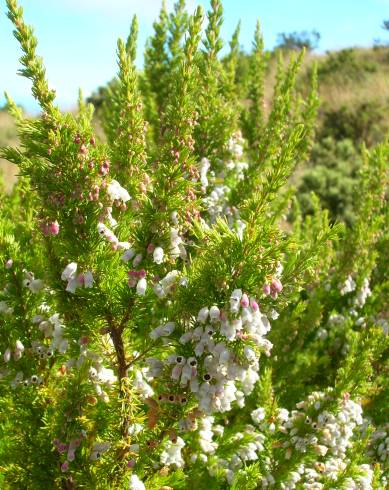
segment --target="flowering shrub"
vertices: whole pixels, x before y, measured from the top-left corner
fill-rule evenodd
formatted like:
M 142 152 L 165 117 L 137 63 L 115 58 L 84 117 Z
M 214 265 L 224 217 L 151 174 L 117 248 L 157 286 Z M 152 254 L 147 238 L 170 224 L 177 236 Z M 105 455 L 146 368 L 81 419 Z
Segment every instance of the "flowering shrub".
M 291 60 L 289 67 L 279 66 L 273 104 L 266 118 L 263 109 L 263 43 L 258 25 L 251 62 L 248 105 L 242 122 L 235 79 L 237 36 L 232 42 L 227 64 L 219 61 L 222 8 L 219 0 L 212 0 L 201 50 L 203 12 L 188 15 L 181 0 L 169 16 L 163 8 L 147 49 L 144 74 L 138 74 L 134 66 L 137 25 L 134 20 L 128 40 L 118 42 L 118 77 L 110 86 L 101 114 L 106 139 L 98 140 L 93 128 L 92 110 L 80 97 L 78 115 L 62 114 L 54 104 L 55 93 L 49 88 L 32 29 L 25 24 L 16 0 L 7 0 L 8 13 L 23 51 L 22 74 L 32 80 L 32 91 L 43 109 L 40 119 L 26 119 L 9 97 L 9 107 L 18 125 L 21 148 L 4 148 L 1 155 L 19 166 L 21 177 L 11 196 L 2 195 L 0 215 L 0 351 L 1 434 L 0 467 L 4 488 L 116 488 L 142 489 L 227 488 L 384 488 L 386 483 L 385 356 L 388 329 L 384 299 L 388 289 L 387 275 L 377 271 L 385 249 L 385 175 L 389 149 L 383 144 L 368 154 L 360 178 L 360 204 L 355 226 L 342 235 L 341 226 L 332 226 L 317 202 L 314 214 L 303 220 L 296 207 L 293 224 L 284 221 L 291 195 L 283 190 L 297 162 L 305 158 L 311 145 L 317 100 L 314 83 L 308 100 L 302 100 L 294 83 L 301 58 Z

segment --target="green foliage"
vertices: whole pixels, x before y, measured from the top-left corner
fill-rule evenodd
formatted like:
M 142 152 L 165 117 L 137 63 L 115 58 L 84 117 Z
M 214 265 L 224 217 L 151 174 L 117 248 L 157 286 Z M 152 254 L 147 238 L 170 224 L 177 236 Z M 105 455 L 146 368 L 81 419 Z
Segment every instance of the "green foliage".
M 21 73 L 33 81 L 33 92 L 43 111 L 39 118 L 27 119 L 9 96 L 8 106 L 18 128 L 20 147 L 2 147 L 1 156 L 18 166 L 21 177 L 11 195 L 0 190 L 0 484 L 7 489 L 152 489 L 330 488 L 385 489 L 385 460 L 379 440 L 386 426 L 388 340 L 387 307 L 387 173 L 389 146 L 385 142 L 360 156 L 349 142 L 326 141 L 313 149 L 311 177 L 305 176 L 296 198 L 289 184 L 296 166 L 307 159 L 313 142 L 318 99 L 316 69 L 311 72 L 310 90 L 300 90 L 298 75 L 304 53 L 291 57 L 286 66 L 279 56 L 273 98 L 267 114 L 263 109 L 266 58 L 258 23 L 246 82 L 239 81 L 239 27 L 231 40 L 229 54 L 221 60 L 222 3 L 212 0 L 204 34 L 202 8 L 188 16 L 184 1 L 179 0 L 169 14 L 164 4 L 146 49 L 144 74 L 135 69 L 138 22 L 134 17 L 127 41 L 118 40 L 118 75 L 107 87 L 98 113 L 105 135 L 101 140 L 94 132 L 92 107 L 85 103 L 80 92 L 77 114 L 62 114 L 54 104 L 54 93 L 49 90 L 42 61 L 36 55 L 37 43 L 15 0 L 7 0 L 8 12 L 23 52 Z M 330 200 L 328 187 L 335 186 L 338 174 L 344 189 L 343 201 Z M 346 219 L 347 204 L 353 211 L 352 228 L 332 223 L 336 215 Z M 302 196 L 316 184 L 316 194 L 308 211 Z M 359 201 L 354 205 L 346 179 L 355 180 Z M 239 103 L 243 93 L 249 103 L 244 110 Z M 291 205 L 293 220 L 285 219 Z M 322 209 L 319 197 L 332 212 Z M 362 404 L 368 417 L 363 419 Z
M 377 62 L 370 60 L 359 59 L 355 49 L 350 48 L 348 49 L 343 49 L 332 53 L 328 53 L 327 57 L 323 61 L 319 62 L 318 71 L 319 80 L 324 81 L 330 78 L 337 80 L 339 82 L 360 81 L 364 79 L 369 73 L 373 73 L 377 71 L 378 67 Z
M 337 140 L 350 139 L 357 145 L 365 141 L 368 146 L 375 144 L 384 138 L 388 129 L 386 118 L 386 113 L 388 108 L 388 104 L 382 105 L 382 103 L 376 100 L 372 100 L 367 102 L 363 102 L 353 107 L 342 106 L 338 109 L 324 111 L 322 125 L 320 131 L 321 138 L 331 137 Z
M 355 219 L 355 194 L 358 183 L 358 174 L 362 161 L 361 157 L 351 141 L 346 139 L 338 141 L 328 137 L 313 146 L 309 164 L 303 175 L 297 189 L 297 196 L 303 215 L 312 214 L 315 210 L 315 202 L 313 193 L 320 198 L 321 205 L 330 211 L 331 220 L 343 221 L 351 226 Z

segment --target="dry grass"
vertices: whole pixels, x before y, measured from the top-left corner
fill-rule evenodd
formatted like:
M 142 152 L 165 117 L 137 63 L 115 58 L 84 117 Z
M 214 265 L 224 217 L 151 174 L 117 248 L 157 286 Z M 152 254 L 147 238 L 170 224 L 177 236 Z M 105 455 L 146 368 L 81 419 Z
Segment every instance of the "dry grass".
M 19 143 L 18 142 L 15 125 L 12 119 L 6 112 L 0 111 L 0 146 L 8 145 L 15 146 Z M 16 178 L 17 169 L 14 165 L 0 158 L 0 171 L 3 175 L 5 184 L 6 191 L 10 191 L 12 187 L 16 181 L 17 177 Z
M 383 47 L 376 49 L 354 49 L 354 53 L 357 63 L 372 63 L 376 65 L 376 71 L 367 72 L 360 79 L 347 78 L 344 73 L 333 73 L 321 80 L 319 88 L 322 110 L 329 111 L 344 107 L 351 108 L 360 107 L 362 103 L 373 102 L 383 107 L 389 107 L 389 47 Z M 0 145 L 17 145 L 17 137 L 14 123 L 7 113 L 0 111 Z M 303 62 L 298 86 L 306 93 L 308 89 L 308 80 L 307 73 L 313 62 L 323 63 L 328 55 L 307 54 Z M 274 58 L 269 67 L 265 83 L 265 111 L 268 112 L 271 105 L 276 72 L 276 62 Z M 0 159 L 0 170 L 4 173 L 6 189 L 11 189 L 16 179 L 16 170 L 13 165 Z M 389 110 L 382 123 L 384 128 L 389 128 Z M 284 64 L 288 62 L 287 56 Z

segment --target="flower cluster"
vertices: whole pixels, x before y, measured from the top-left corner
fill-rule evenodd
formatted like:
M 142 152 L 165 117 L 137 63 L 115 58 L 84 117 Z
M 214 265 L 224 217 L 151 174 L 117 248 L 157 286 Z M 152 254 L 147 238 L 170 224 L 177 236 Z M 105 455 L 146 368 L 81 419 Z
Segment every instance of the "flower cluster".
M 183 333 L 178 340 L 190 355 L 185 356 L 177 351 L 164 360 L 148 359 L 153 375 L 160 376 L 165 368 L 170 371 L 170 378 L 184 390 L 188 389 L 197 399 L 200 409 L 207 414 L 230 411 L 234 401 L 240 406 L 244 406 L 244 398 L 252 392 L 258 378 L 260 352 L 270 355 L 272 344 L 265 337 L 270 330 L 270 323 L 266 315 L 262 314 L 255 299 L 249 297 L 240 290 L 233 290 L 228 307 L 221 311 L 216 305 L 202 308 L 197 315 L 196 322 Z M 166 342 L 175 329 L 173 321 L 155 328 L 150 335 L 152 339 L 162 338 Z
M 277 441 L 275 447 L 282 449 L 282 458 L 287 468 L 288 462 L 301 460 L 300 464 L 292 466 L 280 483 L 280 489 L 291 490 L 298 488 L 323 490 L 327 479 L 335 484 L 351 464 L 347 450 L 354 444 L 352 440 L 362 423 L 362 408 L 345 394 L 342 400 L 336 402 L 337 408 L 327 409 L 334 401 L 330 391 L 327 393 L 315 392 L 304 401 L 297 404 L 297 410 L 289 411 L 283 408 L 278 408 L 275 414 L 269 417 L 263 407 L 259 407 L 250 413 L 255 426 L 249 424 L 227 440 L 224 437 L 224 427 L 214 424 L 214 417 L 206 417 L 201 420 L 198 428 L 200 452 L 192 457 L 192 461 L 206 466 L 211 476 L 223 474 L 229 484 L 233 484 L 237 474 L 246 470 L 249 464 L 260 460 L 267 470 L 260 481 L 260 488 L 275 488 L 276 476 L 270 471 L 276 461 L 269 451 L 269 441 Z M 363 463 L 359 468 L 358 477 L 347 477 L 345 489 L 372 489 L 371 485 L 373 472 L 369 465 Z M 225 447 L 227 443 L 234 453 L 228 458 L 218 455 L 219 447 Z
M 61 279 L 67 282 L 66 291 L 74 294 L 78 288 L 82 287 L 89 288 L 93 287 L 94 280 L 93 275 L 91 271 L 86 271 L 83 273 L 77 274 L 77 263 L 73 262 L 67 265 L 63 271 L 61 275 Z

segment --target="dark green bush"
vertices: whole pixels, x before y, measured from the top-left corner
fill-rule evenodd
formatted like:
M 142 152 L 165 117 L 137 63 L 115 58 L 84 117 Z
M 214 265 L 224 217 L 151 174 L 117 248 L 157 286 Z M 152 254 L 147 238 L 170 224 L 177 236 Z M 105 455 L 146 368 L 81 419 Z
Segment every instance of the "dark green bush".
M 389 107 L 389 103 L 383 104 L 377 100 L 369 100 L 352 107 L 343 106 L 338 109 L 324 110 L 322 117 L 322 123 L 320 131 L 320 138 L 332 137 L 336 140 L 348 139 L 352 140 L 355 144 L 359 144 L 363 142 L 370 146 L 383 139 L 388 129 L 387 124 L 386 117 Z
M 377 72 L 378 66 L 376 62 L 358 57 L 355 49 L 350 48 L 337 51 L 329 52 L 325 58 L 318 65 L 318 76 L 320 81 L 326 81 L 331 78 L 335 77 L 353 81 L 359 81 L 364 79 L 368 73 Z
M 314 213 L 314 201 L 312 195 L 313 191 L 320 199 L 322 206 L 329 210 L 331 219 L 343 221 L 350 225 L 354 222 L 355 187 L 358 171 L 361 165 L 361 157 L 352 141 L 345 139 L 338 142 L 331 138 L 326 138 L 320 143 L 315 144 L 312 151 L 311 161 L 302 178 L 297 195 L 303 214 L 305 215 Z

